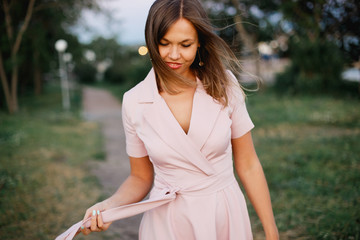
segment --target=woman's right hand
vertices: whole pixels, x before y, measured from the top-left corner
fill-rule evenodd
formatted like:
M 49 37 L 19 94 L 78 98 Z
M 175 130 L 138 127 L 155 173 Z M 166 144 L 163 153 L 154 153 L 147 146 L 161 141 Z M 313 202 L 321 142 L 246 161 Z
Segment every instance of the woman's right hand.
M 91 218 L 91 223 L 90 228 L 86 228 L 85 224 L 81 226 L 81 231 L 84 235 L 88 235 L 92 232 L 99 232 L 104 231 L 108 229 L 112 222 L 106 223 L 103 222 L 102 216 L 102 212 L 106 210 L 107 209 L 107 205 L 105 201 L 98 203 L 87 209 L 83 221 L 85 222 L 86 219 Z
M 93 232 L 98 232 L 107 230 L 111 224 L 111 222 L 107 223 L 104 223 L 101 213 L 106 210 L 116 207 L 137 202 L 142 200 L 149 192 L 152 186 L 154 174 L 153 166 L 148 156 L 139 158 L 129 157 L 130 161 L 131 170 L 131 174 L 113 195 L 105 200 L 96 204 L 91 207 L 87 209 L 83 221 L 88 220 L 86 219 L 91 218 L 90 226 L 91 227 L 87 228 L 84 223 L 79 232 L 84 233 L 82 234 L 87 235 Z

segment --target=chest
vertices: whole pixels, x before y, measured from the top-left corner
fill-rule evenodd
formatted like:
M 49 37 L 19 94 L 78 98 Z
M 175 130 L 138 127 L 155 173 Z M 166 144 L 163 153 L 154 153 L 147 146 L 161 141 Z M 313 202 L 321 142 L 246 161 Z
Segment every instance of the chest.
M 190 91 L 177 95 L 161 94 L 167 106 L 178 123 L 186 134 L 188 133 L 190 127 L 193 107 L 194 91 Z
M 214 159 L 214 161 L 221 159 L 223 154 L 228 154 L 230 145 L 231 129 L 230 108 L 221 105 L 217 103 L 208 95 L 200 89 L 189 97 L 181 98 L 175 95 L 167 96 L 162 94 L 151 103 L 140 103 L 131 108 L 131 121 L 134 127 L 136 134 L 143 143 L 151 160 L 158 166 L 168 166 L 173 168 L 175 163 L 176 167 L 188 165 L 189 159 L 201 159 L 196 152 L 201 152 L 200 156 L 206 156 L 206 160 Z

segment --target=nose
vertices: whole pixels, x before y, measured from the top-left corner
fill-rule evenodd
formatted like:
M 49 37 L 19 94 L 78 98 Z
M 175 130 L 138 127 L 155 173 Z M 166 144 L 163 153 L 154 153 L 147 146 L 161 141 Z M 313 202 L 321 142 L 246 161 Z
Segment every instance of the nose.
M 175 60 L 179 59 L 180 58 L 180 54 L 179 49 L 177 46 L 174 46 L 170 48 L 169 53 L 168 55 L 170 59 Z

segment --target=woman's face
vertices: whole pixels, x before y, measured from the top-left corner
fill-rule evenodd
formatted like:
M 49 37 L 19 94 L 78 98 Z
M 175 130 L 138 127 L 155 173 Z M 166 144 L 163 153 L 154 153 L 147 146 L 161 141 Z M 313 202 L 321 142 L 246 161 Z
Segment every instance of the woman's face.
M 183 18 L 181 18 L 171 25 L 167 32 L 161 40 L 159 46 L 158 45 L 160 56 L 168 66 L 179 74 L 185 77 L 189 78 L 193 77 L 193 73 L 191 72 L 190 67 L 194 60 L 196 56 L 199 45 L 198 36 L 197 32 L 191 22 Z

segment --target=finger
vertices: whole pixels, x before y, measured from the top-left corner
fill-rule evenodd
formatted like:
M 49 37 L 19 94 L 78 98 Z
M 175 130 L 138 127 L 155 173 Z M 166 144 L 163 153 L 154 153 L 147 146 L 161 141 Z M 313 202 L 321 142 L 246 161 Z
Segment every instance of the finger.
M 91 228 L 90 226 L 91 231 L 98 231 L 97 221 L 96 210 L 94 210 L 92 211 L 91 222 Z
M 91 230 L 88 228 L 83 227 L 85 226 L 81 226 L 81 231 L 83 235 L 87 235 L 91 233 Z
M 104 225 L 102 218 L 102 216 L 99 210 L 97 210 L 97 224 L 99 229 L 103 229 L 103 225 Z
M 81 233 L 81 228 L 76 232 L 75 236 L 76 236 Z
M 88 209 L 85 214 L 83 220 L 84 223 L 88 218 L 92 217 L 91 216 L 91 211 L 92 210 Z
M 104 223 L 102 228 L 103 230 L 104 231 L 105 231 L 109 228 L 112 223 L 113 222 L 108 222 L 110 223 Z
M 107 230 L 110 226 L 112 223 L 113 222 L 108 223 L 104 223 L 102 217 L 102 213 L 98 211 L 98 227 L 103 231 Z

